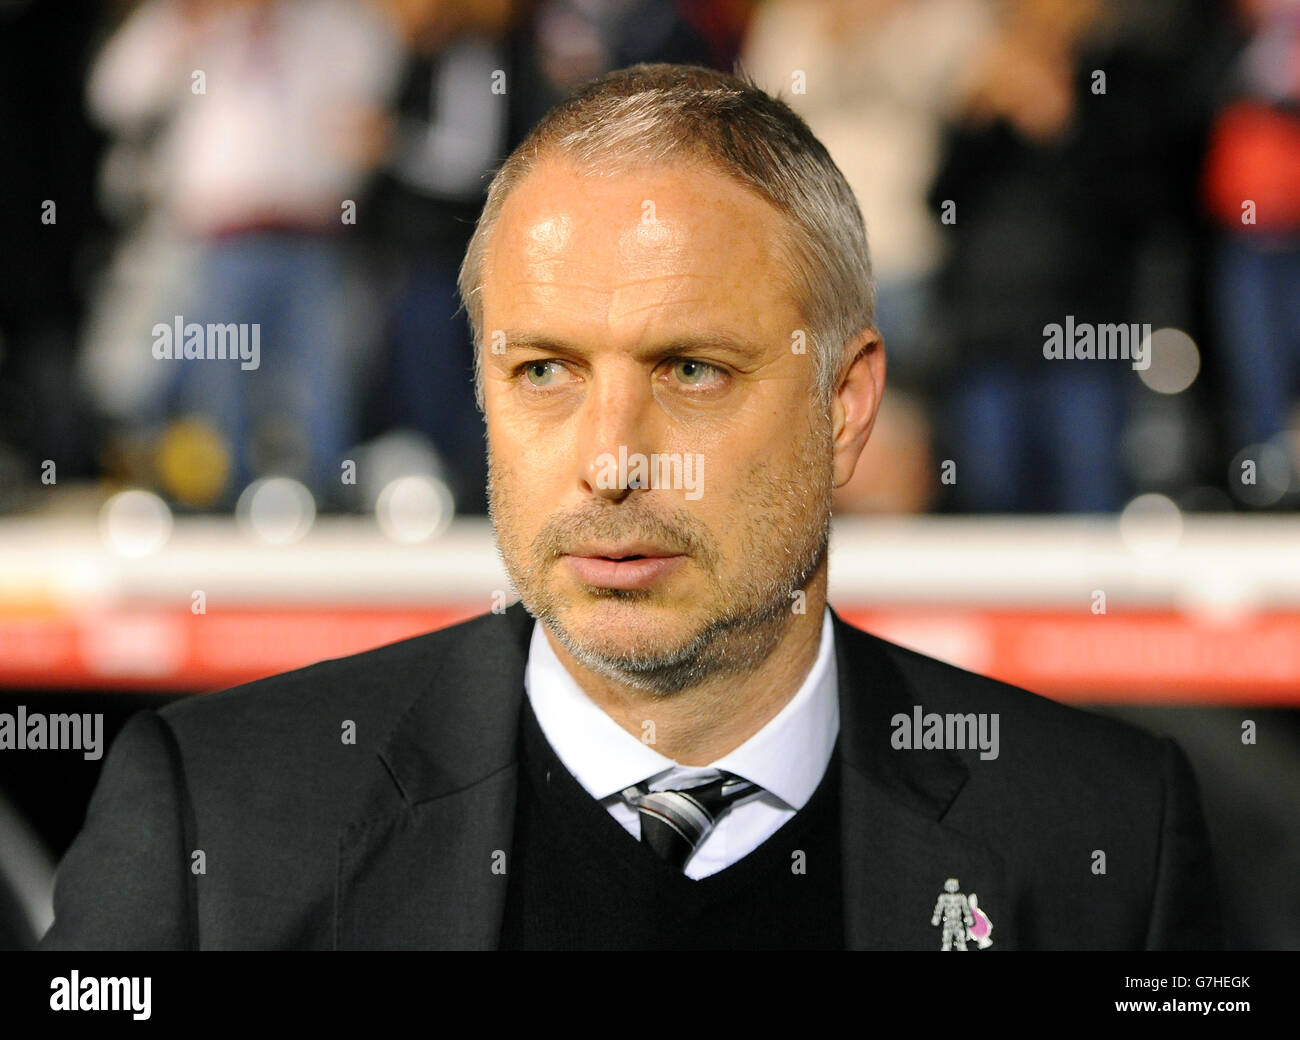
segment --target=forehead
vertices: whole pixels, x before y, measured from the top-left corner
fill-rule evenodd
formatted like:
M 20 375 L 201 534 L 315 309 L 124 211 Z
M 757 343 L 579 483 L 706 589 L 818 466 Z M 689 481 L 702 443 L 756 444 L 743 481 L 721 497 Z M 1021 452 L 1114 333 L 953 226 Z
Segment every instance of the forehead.
M 789 276 L 786 217 L 757 193 L 698 161 L 636 166 L 614 173 L 585 172 L 566 160 L 552 157 L 537 166 L 513 189 L 502 208 L 486 250 L 482 293 L 485 311 L 498 312 L 493 324 L 506 323 L 519 312 L 540 306 L 548 308 L 548 319 L 568 317 L 609 326 L 647 319 L 652 310 L 661 317 L 704 308 L 723 318 L 728 310 L 744 313 L 752 320 L 788 320 L 793 301 Z

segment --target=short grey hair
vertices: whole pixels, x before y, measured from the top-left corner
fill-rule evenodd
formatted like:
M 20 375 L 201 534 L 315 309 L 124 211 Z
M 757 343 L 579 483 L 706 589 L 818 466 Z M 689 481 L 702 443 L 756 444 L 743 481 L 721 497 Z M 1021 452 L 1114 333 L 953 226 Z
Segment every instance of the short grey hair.
M 510 191 L 543 160 L 560 157 L 584 170 L 604 172 L 689 158 L 700 160 L 760 195 L 789 220 L 784 245 L 793 274 L 790 289 L 799 301 L 821 406 L 828 407 L 840 374 L 843 347 L 863 330 L 874 329 L 874 288 L 865 225 L 854 194 L 822 143 L 787 104 L 763 91 L 752 80 L 702 67 L 667 64 L 640 64 L 612 72 L 588 83 L 550 110 L 511 154 L 491 181 L 484 207 L 459 272 L 458 286 L 473 332 L 476 400 L 484 408 L 482 376 L 482 277 L 487 244 Z

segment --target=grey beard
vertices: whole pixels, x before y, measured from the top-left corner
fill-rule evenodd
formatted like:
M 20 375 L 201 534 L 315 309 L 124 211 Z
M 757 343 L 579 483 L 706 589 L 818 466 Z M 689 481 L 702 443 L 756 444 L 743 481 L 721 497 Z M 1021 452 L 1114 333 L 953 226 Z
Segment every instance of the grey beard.
M 716 619 L 684 646 L 667 653 L 603 654 L 575 642 L 561 625 L 549 602 L 540 604 L 536 613 L 525 603 L 534 617 L 548 628 L 575 659 L 594 672 L 630 687 L 666 697 L 726 674 L 746 674 L 755 671 L 773 652 L 794 615 L 791 608 L 795 593 L 804 590 L 827 556 L 829 522 L 818 545 L 801 561 L 799 569 L 774 588 L 771 594 L 755 611 Z M 606 590 L 612 598 L 641 599 L 639 592 L 627 594 Z

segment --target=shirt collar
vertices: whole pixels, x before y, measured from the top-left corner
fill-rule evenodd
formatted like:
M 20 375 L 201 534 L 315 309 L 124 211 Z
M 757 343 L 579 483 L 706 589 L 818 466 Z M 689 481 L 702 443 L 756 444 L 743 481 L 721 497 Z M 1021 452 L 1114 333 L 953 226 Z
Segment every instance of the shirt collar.
M 525 689 L 541 729 L 558 757 L 589 794 L 599 801 L 649 778 L 655 787 L 670 786 L 684 777 L 726 770 L 758 784 L 798 811 L 813 794 L 831 758 L 839 728 L 838 683 L 831 612 L 825 609 L 817 657 L 797 692 L 775 717 L 739 747 L 706 766 L 685 768 L 623 729 L 586 695 L 553 651 L 541 624 L 534 623 L 525 673 Z

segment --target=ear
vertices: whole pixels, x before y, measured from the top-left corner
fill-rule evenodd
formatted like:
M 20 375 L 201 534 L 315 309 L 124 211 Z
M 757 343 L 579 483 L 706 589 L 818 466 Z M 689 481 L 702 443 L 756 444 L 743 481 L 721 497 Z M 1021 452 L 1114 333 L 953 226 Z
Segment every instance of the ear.
M 883 340 L 876 329 L 867 329 L 860 333 L 845 346 L 845 357 L 851 359 L 841 373 L 831 403 L 833 446 L 833 486 L 839 488 L 850 480 L 873 428 L 885 384 L 886 363 Z

